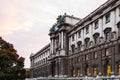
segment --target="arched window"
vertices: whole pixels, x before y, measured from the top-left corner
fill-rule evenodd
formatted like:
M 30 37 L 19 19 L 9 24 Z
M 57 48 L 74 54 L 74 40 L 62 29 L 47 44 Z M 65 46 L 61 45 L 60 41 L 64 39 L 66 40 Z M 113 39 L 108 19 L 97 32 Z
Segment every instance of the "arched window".
M 110 75 L 111 71 L 111 66 L 108 64 L 106 67 L 106 74 L 109 75 Z
M 85 72 L 85 73 L 88 77 L 90 73 L 90 71 L 89 67 L 86 67 Z
M 118 64 L 118 73 L 120 76 L 120 64 Z
M 93 70 L 93 76 L 96 77 L 97 75 L 97 71 L 98 73 L 97 68 L 98 67 L 94 67 Z
M 80 68 L 78 68 L 77 71 L 77 76 L 80 76 Z
M 71 71 L 71 76 L 74 76 L 75 74 L 75 70 L 73 68 Z

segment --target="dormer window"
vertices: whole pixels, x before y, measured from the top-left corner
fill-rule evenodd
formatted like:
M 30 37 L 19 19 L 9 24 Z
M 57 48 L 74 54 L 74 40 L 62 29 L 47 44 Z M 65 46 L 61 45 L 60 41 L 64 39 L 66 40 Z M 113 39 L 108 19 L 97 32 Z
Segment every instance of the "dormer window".
M 111 22 L 110 21 L 110 14 L 111 13 L 105 15 L 106 24 L 107 23 Z
M 87 26 L 86 29 L 86 34 L 90 33 L 89 32 L 89 26 Z
M 93 28 L 97 29 L 99 26 L 98 21 L 99 20 L 95 21 L 95 27 Z

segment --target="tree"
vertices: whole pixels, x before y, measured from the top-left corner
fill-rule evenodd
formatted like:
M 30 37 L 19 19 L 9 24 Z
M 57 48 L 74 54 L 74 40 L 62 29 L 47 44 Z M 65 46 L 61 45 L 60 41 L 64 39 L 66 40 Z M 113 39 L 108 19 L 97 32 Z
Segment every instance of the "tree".
M 24 67 L 24 58 L 23 57 L 19 57 L 19 55 L 18 55 L 16 50 L 14 49 L 13 45 L 5 41 L 0 37 L 0 80 L 15 80 L 20 79 L 21 80 L 25 78 L 25 71 L 23 67 Z

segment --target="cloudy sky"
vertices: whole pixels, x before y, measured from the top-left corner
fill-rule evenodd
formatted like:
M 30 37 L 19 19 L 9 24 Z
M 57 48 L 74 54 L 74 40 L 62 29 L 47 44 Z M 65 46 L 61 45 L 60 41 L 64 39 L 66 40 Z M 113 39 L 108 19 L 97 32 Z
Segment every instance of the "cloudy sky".
M 50 42 L 49 39 L 48 33 L 50 28 L 56 21 L 57 16 L 62 14 L 66 13 L 69 15 L 73 15 L 80 18 L 83 18 L 102 4 L 108 0 L 0 0 L 0 36 L 7 41 L 13 44 L 19 55 L 24 57 L 26 58 L 25 63 L 25 67 L 29 68 L 30 66 L 30 64 L 29 57 L 31 53 L 35 53 L 41 49 L 43 47 Z

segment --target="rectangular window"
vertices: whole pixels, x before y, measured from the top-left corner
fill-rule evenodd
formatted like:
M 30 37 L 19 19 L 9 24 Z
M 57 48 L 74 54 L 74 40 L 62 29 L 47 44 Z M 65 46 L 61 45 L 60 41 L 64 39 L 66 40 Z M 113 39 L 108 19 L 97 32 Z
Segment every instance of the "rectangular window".
M 71 76 L 74 76 L 75 74 L 75 70 L 73 68 L 71 71 Z
M 99 43 L 99 37 L 95 37 L 94 40 L 95 38 L 95 45 L 98 45 Z
M 75 45 L 73 45 L 71 46 L 72 50 L 72 53 L 76 52 L 75 51 Z
M 78 38 L 82 37 L 81 36 L 81 31 L 79 31 L 78 34 Z
M 81 43 L 78 42 L 77 44 L 78 48 L 78 51 L 82 50 L 81 49 Z
M 110 13 L 109 13 L 105 15 L 105 17 L 106 23 L 110 22 Z
M 89 46 L 89 41 L 85 41 L 85 47 L 88 48 Z
M 72 41 L 74 41 L 74 35 L 72 35 Z
M 85 60 L 88 60 L 89 58 L 88 54 L 85 55 Z
M 94 52 L 94 59 L 98 58 L 97 52 Z
M 89 32 L 89 26 L 87 26 L 86 29 L 86 34 L 90 33 Z
M 77 60 L 78 64 L 81 60 L 79 55 Z
M 105 33 L 105 40 L 108 41 L 110 40 L 110 32 L 106 32 L 108 33 Z
M 95 21 L 95 27 L 93 28 L 97 29 L 99 26 L 98 21 L 99 20 Z
M 118 51 L 120 54 L 120 44 L 118 47 Z
M 110 54 L 109 49 L 105 49 L 105 56 L 109 56 Z
M 120 15 L 120 6 L 119 8 L 119 17 Z

